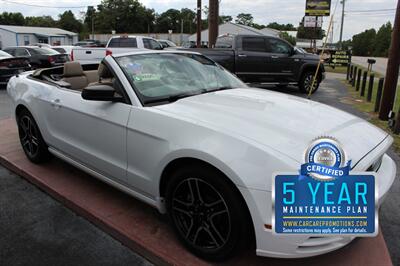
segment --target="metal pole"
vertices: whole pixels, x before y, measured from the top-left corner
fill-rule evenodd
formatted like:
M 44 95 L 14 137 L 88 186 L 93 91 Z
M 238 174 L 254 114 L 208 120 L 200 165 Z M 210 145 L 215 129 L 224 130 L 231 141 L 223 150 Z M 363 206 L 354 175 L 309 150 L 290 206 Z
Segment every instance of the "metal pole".
M 374 85 L 374 78 L 375 78 L 374 74 L 372 74 L 370 75 L 369 84 L 367 96 L 367 101 L 370 102 L 371 102 L 372 98 L 373 89 Z
M 374 111 L 377 112 L 379 111 L 381 102 L 382 95 L 384 82 L 384 78 L 383 78 L 379 79 L 377 94 L 375 103 L 375 107 Z
M 184 20 L 182 18 L 181 20 L 181 30 L 180 41 L 180 45 L 184 44 L 183 43 L 183 38 L 184 26 L 183 22 L 184 24 Z
M 94 11 L 92 14 L 92 39 L 94 39 Z
M 400 1 L 398 1 L 397 8 L 392 36 L 391 45 L 389 51 L 389 55 L 386 74 L 382 102 L 379 114 L 379 118 L 382 120 L 388 120 L 388 116 L 393 107 L 395 99 L 399 72 L 400 52 Z M 396 128 L 400 129 L 400 118 L 398 115 L 398 120 L 396 123 Z
M 217 0 L 209 0 L 209 48 L 211 48 L 215 46 L 216 40 L 218 36 L 218 28 L 219 8 L 219 1 Z
M 339 44 L 339 48 L 342 49 L 343 32 L 344 24 L 345 8 L 345 1 L 347 0 L 343 0 L 341 1 L 342 5 L 342 11 L 341 26 L 340 35 Z
M 202 6 L 201 0 L 198 0 L 197 3 L 197 48 L 201 48 L 201 33 L 202 17 L 201 4 Z
M 364 71 L 362 79 L 361 92 L 360 96 L 363 97 L 365 94 L 366 85 L 368 72 Z

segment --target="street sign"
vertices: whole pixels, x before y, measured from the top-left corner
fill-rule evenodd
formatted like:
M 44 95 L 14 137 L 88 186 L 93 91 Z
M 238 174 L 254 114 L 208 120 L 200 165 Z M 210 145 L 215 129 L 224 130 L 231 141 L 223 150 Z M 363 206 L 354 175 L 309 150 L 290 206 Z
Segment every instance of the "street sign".
M 343 51 L 339 50 L 337 51 L 331 51 L 331 56 L 329 61 L 329 65 L 334 66 L 346 66 L 351 63 L 351 52 L 349 51 Z
M 330 16 L 331 2 L 331 0 L 306 0 L 306 16 Z
M 322 27 L 323 19 L 323 17 L 319 16 L 320 17 L 312 16 L 305 16 L 304 19 L 304 27 L 313 28 L 317 27 L 320 28 Z M 318 17 L 318 21 L 317 19 Z

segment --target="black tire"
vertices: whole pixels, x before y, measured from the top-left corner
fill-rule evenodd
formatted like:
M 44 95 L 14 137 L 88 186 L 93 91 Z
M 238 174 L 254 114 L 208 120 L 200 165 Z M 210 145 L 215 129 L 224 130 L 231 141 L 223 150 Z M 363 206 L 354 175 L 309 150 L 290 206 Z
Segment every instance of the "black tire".
M 244 201 L 232 185 L 225 180 L 225 176 L 213 168 L 205 165 L 193 164 L 181 168 L 174 172 L 170 178 L 166 190 L 166 194 L 167 208 L 170 220 L 178 237 L 189 250 L 197 256 L 207 260 L 216 261 L 224 260 L 232 256 L 249 242 L 252 238 L 248 214 Z M 197 187 L 196 191 L 192 190 Z
M 304 72 L 300 80 L 299 85 L 300 92 L 309 94 L 311 88 L 315 73 L 315 71 L 307 71 L 305 72 Z M 320 83 L 319 79 L 317 78 L 313 87 L 312 94 L 316 92 L 318 90 Z
M 43 139 L 38 126 L 30 112 L 25 109 L 18 114 L 17 118 L 19 137 L 24 152 L 29 160 L 35 164 L 39 164 L 45 162 L 49 160 L 50 156 L 47 145 Z

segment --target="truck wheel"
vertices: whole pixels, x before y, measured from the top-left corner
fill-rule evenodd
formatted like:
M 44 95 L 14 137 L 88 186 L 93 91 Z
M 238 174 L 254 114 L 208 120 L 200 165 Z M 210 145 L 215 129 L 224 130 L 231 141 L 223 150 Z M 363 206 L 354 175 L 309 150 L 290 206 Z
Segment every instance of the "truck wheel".
M 23 150 L 27 157 L 30 161 L 36 164 L 42 163 L 46 161 L 50 158 L 50 154 L 47 146 L 34 119 L 28 110 L 22 110 L 17 118 L 18 126 L 19 137 Z
M 311 89 L 315 73 L 314 71 L 306 71 L 302 76 L 300 80 L 299 85 L 300 92 L 309 94 L 310 90 L 313 92 L 311 92 L 312 94 L 316 92 L 317 91 L 319 87 L 319 83 L 318 78 L 316 81 L 312 89 Z
M 175 231 L 178 237 L 189 250 L 198 256 L 207 260 L 218 261 L 223 260 L 232 256 L 246 243 L 246 239 L 250 239 L 250 233 L 248 233 L 245 204 L 240 199 L 231 185 L 225 181 L 225 177 L 212 168 L 202 165 L 193 164 L 185 166 L 179 169 L 172 174 L 166 188 L 167 211 Z

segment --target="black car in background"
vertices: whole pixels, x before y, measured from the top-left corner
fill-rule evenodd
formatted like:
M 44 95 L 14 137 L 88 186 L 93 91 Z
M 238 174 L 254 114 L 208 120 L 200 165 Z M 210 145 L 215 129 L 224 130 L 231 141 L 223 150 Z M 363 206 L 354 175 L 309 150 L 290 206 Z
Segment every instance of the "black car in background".
M 31 69 L 31 67 L 27 58 L 23 57 L 14 57 L 11 55 L 5 52 L 0 50 L 0 87 L 2 87 L 6 85 L 9 79 L 13 76 L 22 72 L 27 71 Z
M 47 68 L 62 65 L 70 60 L 68 55 L 62 54 L 52 49 L 44 47 L 28 46 L 20 46 L 16 47 L 8 47 L 2 50 L 8 53 L 15 57 L 24 57 L 28 59 L 30 64 L 33 69 L 42 68 Z

